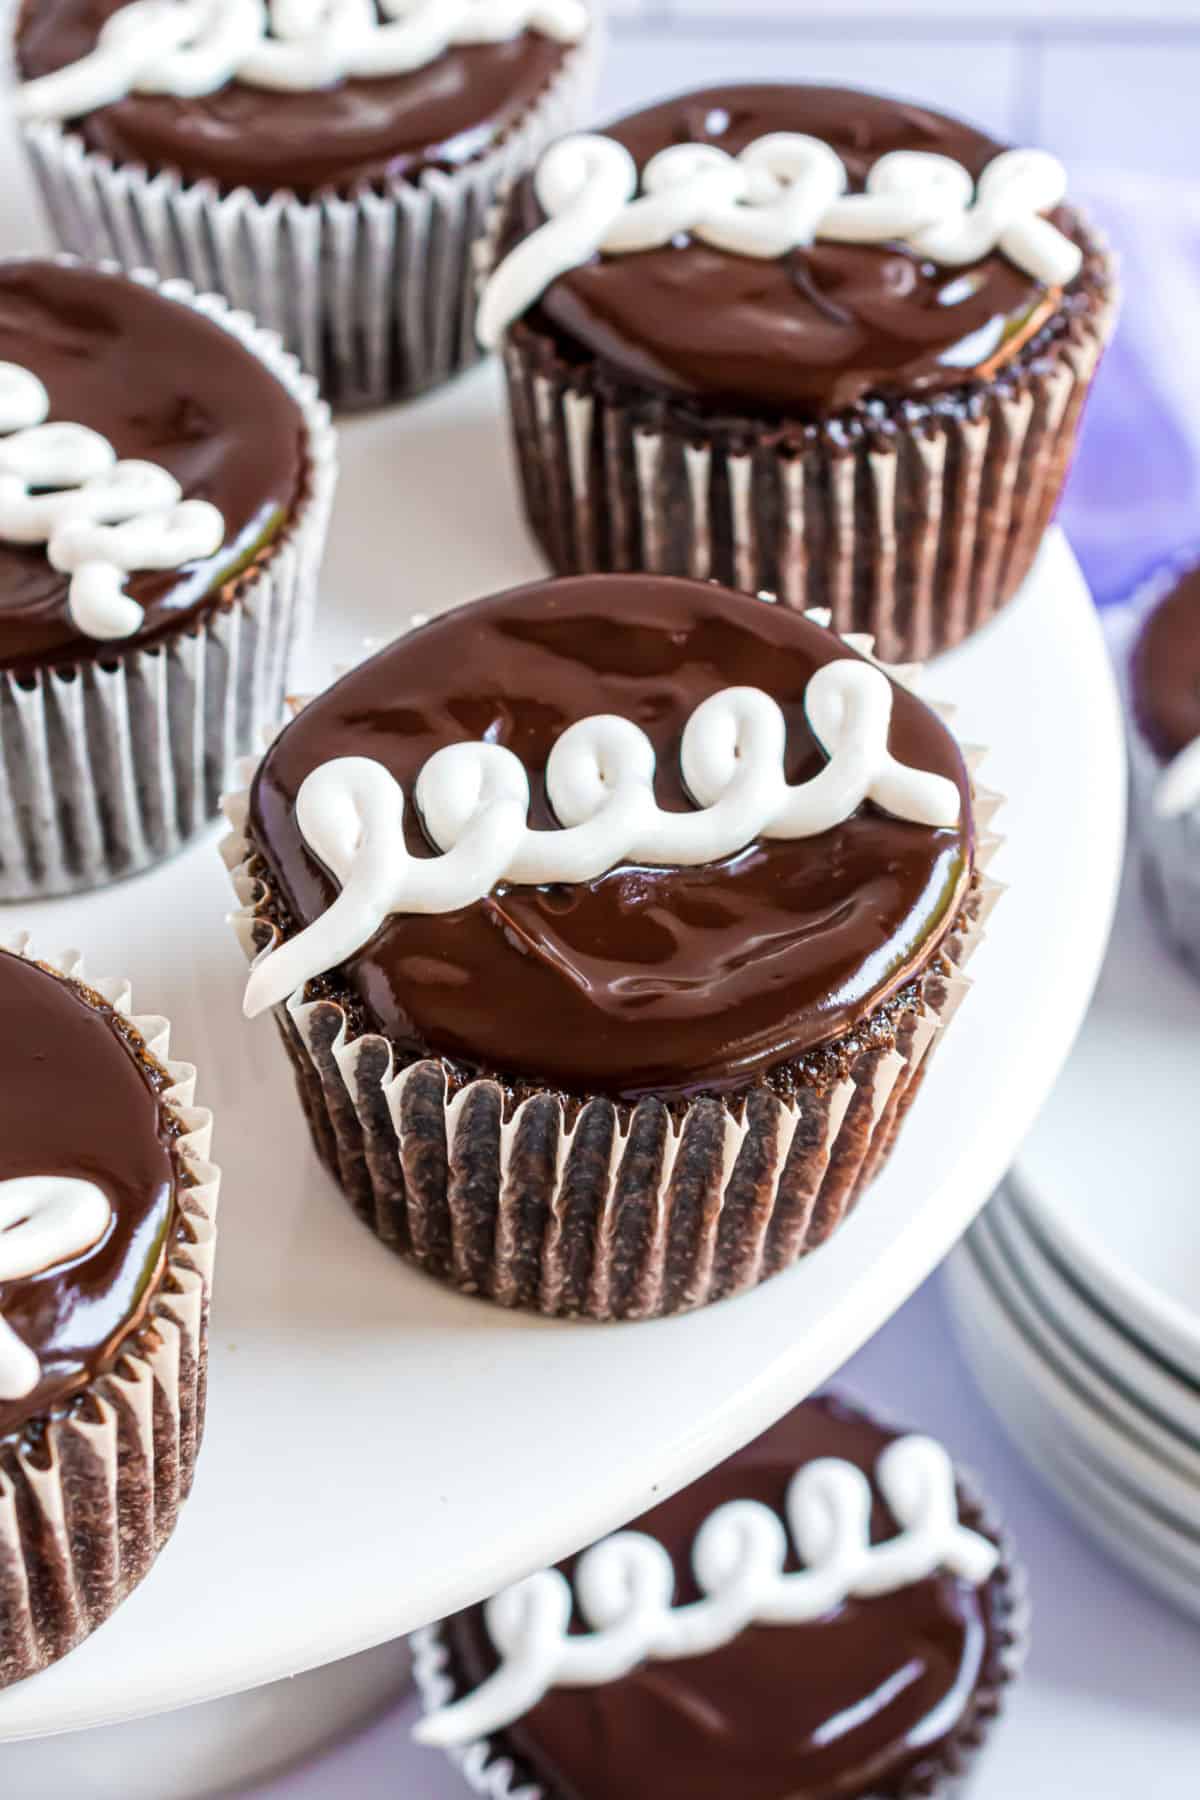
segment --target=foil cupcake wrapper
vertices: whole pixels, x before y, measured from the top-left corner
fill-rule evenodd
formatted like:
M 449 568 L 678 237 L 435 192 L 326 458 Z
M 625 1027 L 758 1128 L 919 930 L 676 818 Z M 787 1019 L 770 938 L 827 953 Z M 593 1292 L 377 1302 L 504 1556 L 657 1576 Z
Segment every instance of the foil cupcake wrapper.
M 100 1625 L 142 1580 L 171 1533 L 190 1489 L 203 1429 L 206 1388 L 206 1342 L 220 1174 L 209 1160 L 212 1115 L 194 1104 L 196 1070 L 169 1058 L 170 1026 L 164 1018 L 133 1013 L 128 982 L 85 977 L 81 958 L 73 951 L 47 960 L 21 935 L 0 947 L 45 963 L 64 976 L 83 980 L 127 1018 L 172 1079 L 160 1100 L 185 1127 L 177 1145 L 192 1179 L 179 1193 L 190 1239 L 171 1248 L 146 1320 L 109 1374 L 101 1375 L 85 1390 L 86 1404 L 52 1420 L 34 1443 L 0 1445 L 0 1688 L 30 1676 L 62 1657 Z
M 257 566 L 238 581 L 230 600 L 147 647 L 106 645 L 103 661 L 55 664 L 27 677 L 0 671 L 0 901 L 37 898 L 91 889 L 148 868 L 181 849 L 216 816 L 237 762 L 278 725 L 286 693 L 290 658 L 309 628 L 336 477 L 336 441 L 325 402 L 277 337 L 215 295 L 197 293 L 182 279 L 159 283 L 142 270 L 131 277 L 211 319 L 254 353 L 293 396 L 305 418 L 310 464 L 309 492 Z
M 1001 1557 L 994 1579 L 999 1597 L 996 1652 L 977 1689 L 970 1717 L 961 1723 L 934 1756 L 915 1766 L 898 1786 L 889 1786 L 887 1797 L 864 1792 L 859 1800 L 959 1800 L 968 1793 L 978 1758 L 1003 1711 L 1007 1692 L 1024 1667 L 1029 1650 L 1031 1613 L 1026 1572 L 1009 1533 L 992 1517 L 972 1476 L 956 1470 L 961 1515 L 970 1527 L 986 1532 L 999 1546 Z M 483 1800 L 562 1800 L 541 1782 L 523 1777 L 517 1764 L 491 1739 L 481 1739 L 443 1752 L 461 1772 L 469 1789 Z M 458 1697 L 451 1654 L 438 1623 L 410 1634 L 415 1684 L 425 1715 L 440 1709 Z
M 476 255 L 493 206 L 512 181 L 534 166 L 547 145 L 587 115 L 603 36 L 599 18 L 585 40 L 567 55 L 559 73 L 519 125 L 495 148 L 455 171 L 427 169 L 416 182 L 399 181 L 344 197 L 334 193 L 303 201 L 285 190 L 261 200 L 245 187 L 226 193 L 213 181 L 186 182 L 174 172 L 120 165 L 89 149 L 79 135 L 56 123 L 25 124 L 21 133 L 55 234 L 61 246 L 91 259 L 112 258 L 128 270 L 150 267 L 163 277 L 183 277 L 200 291 L 216 291 L 278 333 L 338 410 L 369 408 L 414 395 L 468 368 L 481 356 L 475 340 Z
M 883 658 L 923 660 L 964 640 L 992 618 L 1023 582 L 1056 507 L 1071 459 L 1084 400 L 1116 317 L 1116 295 L 1095 317 L 1074 319 L 1061 340 L 1015 381 L 996 381 L 961 416 L 933 409 L 895 423 L 885 442 L 831 428 L 765 427 L 749 419 L 707 424 L 654 396 L 621 397 L 588 366 L 568 365 L 536 329 L 521 322 L 508 334 L 504 354 L 515 455 L 528 523 L 556 573 L 635 569 L 714 580 L 746 591 L 768 594 L 800 610 L 829 609 L 835 630 L 873 633 Z
M 355 1037 L 337 999 L 294 996 L 274 1013 L 318 1154 L 362 1220 L 392 1249 L 462 1292 L 551 1316 L 635 1320 L 688 1310 L 749 1289 L 825 1242 L 884 1164 L 925 1075 L 930 1056 L 967 990 L 963 972 L 1000 889 L 986 871 L 1000 840 L 989 830 L 1000 796 L 975 787 L 978 877 L 958 923 L 921 979 L 914 1003 L 899 1013 L 888 1042 L 868 1039 L 833 1080 L 783 1099 L 764 1085 L 733 1105 L 709 1096 L 670 1106 L 650 1097 L 630 1106 L 597 1096 L 572 1104 L 552 1090 L 537 1091 L 510 1110 L 495 1079 L 460 1080 L 435 1057 L 400 1065 L 387 1039 L 373 1033 Z M 264 896 L 244 833 L 253 763 L 246 764 L 242 791 L 225 802 L 232 830 L 221 848 L 240 904 L 232 923 L 251 961 L 274 931 L 259 915 Z M 965 752 L 974 773 L 983 752 Z
M 1106 632 L 1117 666 L 1118 680 L 1125 705 L 1129 762 L 1132 836 L 1152 914 L 1173 951 L 1195 976 L 1200 980 L 1200 806 L 1170 818 L 1157 813 L 1154 800 L 1164 773 L 1164 764 L 1139 727 L 1132 707 L 1130 658 L 1140 629 L 1156 605 L 1184 573 L 1200 564 L 1200 546 L 1164 561 L 1130 597 L 1106 616 Z

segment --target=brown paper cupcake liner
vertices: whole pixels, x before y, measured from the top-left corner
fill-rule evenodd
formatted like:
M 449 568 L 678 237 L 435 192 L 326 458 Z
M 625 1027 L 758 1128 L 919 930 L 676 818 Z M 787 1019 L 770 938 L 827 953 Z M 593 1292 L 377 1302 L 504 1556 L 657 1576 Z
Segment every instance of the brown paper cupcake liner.
M 263 556 L 204 617 L 186 622 L 146 647 L 105 645 L 103 659 L 41 668 L 33 676 L 0 671 L 0 902 L 90 889 L 142 871 L 178 851 L 216 816 L 237 762 L 277 726 L 282 712 L 291 656 L 310 624 L 336 475 L 336 443 L 327 407 L 278 339 L 214 294 L 196 294 L 184 280 L 163 283 L 143 270 L 132 277 L 175 302 L 202 313 L 245 345 L 270 369 L 300 406 L 305 420 L 310 463 L 308 492 Z
M 217 291 L 281 336 L 337 409 L 374 407 L 415 394 L 470 367 L 481 355 L 475 340 L 475 255 L 492 206 L 514 179 L 535 166 L 546 146 L 587 114 L 595 81 L 603 31 L 599 18 L 527 115 L 497 147 L 456 170 L 428 169 L 414 182 L 400 180 L 343 197 L 334 192 L 305 201 L 284 190 L 263 200 L 244 187 L 227 193 L 211 180 L 186 182 L 176 173 L 115 164 L 59 123 L 24 124 L 21 134 L 59 245 L 91 259 L 112 258 L 128 270 L 149 267 L 163 277 L 183 277 L 200 291 Z
M 509 332 L 504 353 L 515 454 L 527 519 L 552 568 L 559 574 L 632 569 L 715 580 L 749 592 L 769 594 L 800 610 L 827 608 L 836 631 L 870 631 L 883 658 L 923 660 L 962 641 L 988 621 L 1021 586 L 1054 512 L 1072 455 L 1084 399 L 1115 320 L 1115 290 L 1090 315 L 1076 315 L 1052 346 L 992 382 L 958 410 L 912 404 L 886 430 L 851 432 L 835 419 L 829 426 L 766 426 L 751 419 L 706 422 L 662 398 L 614 389 L 591 364 L 570 364 L 535 326 L 521 321 Z
M 687 1310 L 742 1292 L 797 1261 L 828 1238 L 884 1164 L 923 1079 L 930 1056 L 967 990 L 963 972 L 1000 889 L 986 872 L 1000 839 L 989 830 L 1000 796 L 976 787 L 977 874 L 959 918 L 931 964 L 898 1001 L 872 1015 L 838 1064 L 783 1094 L 764 1083 L 729 1101 L 709 1096 L 669 1105 L 651 1097 L 630 1105 L 539 1090 L 512 1105 L 497 1079 L 466 1080 L 435 1056 L 402 1063 L 384 1036 L 351 1031 L 348 997 L 293 998 L 274 1013 L 318 1154 L 364 1222 L 392 1249 L 465 1293 L 552 1316 L 640 1320 Z M 245 766 L 243 790 L 225 802 L 232 831 L 221 847 L 241 907 L 232 920 L 248 959 L 279 940 L 245 831 L 252 764 Z M 983 752 L 966 752 L 973 770 Z
M 193 1105 L 197 1073 L 191 1065 L 168 1060 L 170 1027 L 163 1017 L 135 1015 L 127 982 L 86 977 L 87 984 L 127 1019 L 172 1080 L 159 1099 L 184 1128 L 177 1145 L 190 1180 L 179 1188 L 179 1205 L 188 1233 L 171 1247 L 146 1319 L 122 1351 L 112 1371 L 95 1379 L 72 1406 L 35 1435 L 0 1445 L 0 1689 L 35 1673 L 69 1652 L 101 1624 L 141 1581 L 174 1528 L 180 1507 L 190 1491 L 204 1423 L 207 1326 L 220 1173 L 209 1160 L 212 1114 Z M 84 980 L 83 962 L 73 951 L 47 961 L 23 935 L 0 947 L 45 963 L 65 977 Z
M 975 1691 L 970 1712 L 936 1753 L 915 1766 L 898 1786 L 889 1787 L 886 1796 L 863 1792 L 856 1800 L 958 1800 L 969 1791 L 977 1760 L 1004 1708 L 1008 1688 L 1018 1678 L 1026 1660 L 1030 1637 L 1030 1608 L 1026 1573 L 1010 1534 L 992 1517 L 973 1477 L 956 1469 L 960 1517 L 965 1525 L 990 1537 L 1000 1548 L 1000 1560 L 995 1576 L 997 1602 L 995 1651 Z M 484 1800 L 562 1800 L 560 1796 L 529 1775 L 491 1739 L 481 1739 L 443 1752 L 460 1770 L 469 1788 Z M 424 1714 L 432 1713 L 461 1697 L 453 1656 L 439 1623 L 410 1634 L 414 1677 Z

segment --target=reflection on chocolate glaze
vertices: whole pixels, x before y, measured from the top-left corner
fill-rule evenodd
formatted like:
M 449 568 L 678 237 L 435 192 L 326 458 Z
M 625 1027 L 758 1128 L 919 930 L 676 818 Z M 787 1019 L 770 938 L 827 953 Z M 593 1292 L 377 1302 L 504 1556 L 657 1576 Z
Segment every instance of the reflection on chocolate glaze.
M 1146 739 L 1165 763 L 1200 737 L 1200 567 L 1186 574 L 1149 616 L 1135 645 L 1132 667 L 1132 693 L 1135 716 Z
M 922 701 L 896 690 L 890 744 L 900 760 L 954 779 L 965 799 L 959 826 L 939 831 L 889 818 L 868 803 L 839 828 L 808 840 L 758 842 L 718 864 L 683 870 L 621 865 L 589 885 L 499 888 L 481 903 L 451 914 L 393 917 L 342 971 L 370 1029 L 381 1030 L 407 1055 L 432 1049 L 468 1067 L 513 1074 L 578 1093 L 677 1095 L 745 1086 L 767 1069 L 844 1034 L 927 963 L 957 910 L 971 873 L 969 782 L 954 739 Z M 789 611 L 706 584 L 653 577 L 598 576 L 535 584 L 454 611 L 393 645 L 309 705 L 268 752 L 254 786 L 249 829 L 293 925 L 305 925 L 329 907 L 338 889 L 299 837 L 294 801 L 306 774 L 341 755 L 370 755 L 389 767 L 410 797 L 420 766 L 444 743 L 485 738 L 514 750 L 532 775 L 534 827 L 552 826 L 541 777 L 551 747 L 567 724 L 608 711 L 634 719 L 656 746 L 658 803 L 676 810 L 687 805 L 677 760 L 682 729 L 700 701 L 726 686 L 759 686 L 779 702 L 788 718 L 788 779 L 809 779 L 824 761 L 803 717 L 802 696 L 815 668 L 850 653 L 838 639 Z M 413 852 L 430 851 L 414 822 L 409 837 Z
M 732 255 L 691 240 L 636 254 L 599 258 L 557 280 L 530 317 L 555 335 L 565 356 L 594 357 L 613 379 L 681 399 L 803 419 L 822 417 L 873 396 L 918 396 L 958 387 L 973 373 L 990 373 L 1066 305 L 1082 304 L 1098 270 L 1087 263 L 1068 296 L 1046 289 L 997 252 L 966 268 L 938 268 L 902 246 L 819 243 L 772 262 Z M 833 145 L 847 166 L 852 191 L 861 191 L 872 164 L 891 149 L 920 150 L 953 157 L 975 177 L 1004 146 L 960 122 L 923 108 L 855 91 L 802 85 L 746 85 L 688 94 L 624 118 L 605 130 L 628 147 L 641 168 L 658 150 L 682 142 L 714 143 L 734 155 L 758 137 L 781 130 L 808 133 Z M 520 187 L 506 242 L 526 234 L 544 218 L 529 179 Z M 1079 236 L 1073 213 L 1062 207 L 1052 216 L 1069 235 Z
M 245 185 L 264 198 L 284 188 L 306 198 L 327 187 L 342 191 L 399 178 L 416 178 L 423 169 L 456 167 L 484 153 L 502 140 L 535 102 L 562 65 L 568 47 L 531 30 L 501 43 L 455 48 L 405 76 L 347 81 L 310 92 L 269 91 L 233 82 L 213 94 L 195 97 L 135 95 L 88 115 L 75 126 L 88 147 L 121 164 L 141 164 L 153 171 L 173 168 L 189 180 L 211 179 L 228 191 Z M 127 0 L 25 0 L 17 35 L 17 65 L 25 80 L 52 72 L 93 50 L 101 25 Z
M 116 1349 L 140 1319 L 167 1249 L 174 1208 L 175 1176 L 169 1125 L 161 1113 L 154 1076 L 137 1059 L 111 1008 L 37 965 L 0 950 L 0 1180 L 40 1174 L 91 1180 L 105 1191 L 114 1212 L 108 1231 L 94 1247 L 70 1264 L 0 1284 L 0 1305 L 6 1322 L 40 1359 L 43 1377 L 33 1392 L 18 1400 L 0 1400 L 0 1439 L 58 1406 L 112 1364 Z
M 207 499 L 221 510 L 227 531 L 217 555 L 177 570 L 133 574 L 126 591 L 146 609 L 143 624 L 134 637 L 105 643 L 79 635 L 68 614 L 69 576 L 52 568 L 44 546 L 0 543 L 0 667 L 20 673 L 46 663 L 100 660 L 131 644 L 151 641 L 202 608 L 229 575 L 240 568 L 300 500 L 308 474 L 304 416 L 295 400 L 251 352 L 210 319 L 119 276 L 37 260 L 0 262 L 0 360 L 22 364 L 43 380 L 51 401 L 50 421 L 87 425 L 109 438 L 119 458 L 152 460 L 177 478 L 187 499 Z
M 1001 1631 L 996 1598 L 998 1577 L 980 1591 L 949 1574 L 939 1574 L 893 1593 L 845 1603 L 821 1621 L 799 1626 L 753 1626 L 730 1644 L 702 1657 L 645 1665 L 609 1686 L 583 1690 L 555 1689 L 502 1735 L 503 1753 L 517 1755 L 523 1773 L 544 1784 L 550 1800 L 628 1800 L 631 1795 L 686 1795 L 697 1800 L 845 1800 L 898 1793 L 908 1770 L 940 1749 L 969 1718 L 975 1696 L 993 1681 Z M 823 1455 L 849 1460 L 869 1474 L 895 1434 L 828 1399 L 808 1402 L 718 1469 L 637 1520 L 632 1528 L 662 1541 L 675 1561 L 677 1602 L 699 1598 L 688 1560 L 699 1526 L 719 1505 L 738 1499 L 754 1499 L 781 1512 L 791 1476 L 801 1464 Z M 443 1625 L 460 1691 L 477 1686 L 497 1665 L 480 1608 L 472 1608 Z M 895 1533 L 896 1523 L 876 1489 L 871 1534 L 875 1541 Z

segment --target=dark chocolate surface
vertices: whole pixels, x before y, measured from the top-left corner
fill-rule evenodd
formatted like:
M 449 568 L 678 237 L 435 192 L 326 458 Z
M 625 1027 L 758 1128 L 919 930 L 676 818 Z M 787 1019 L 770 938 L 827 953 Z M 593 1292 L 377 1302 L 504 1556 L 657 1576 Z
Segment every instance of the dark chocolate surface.
M 953 388 L 1001 363 L 1054 315 L 1064 297 L 1036 281 L 998 252 L 964 268 L 940 268 L 901 245 L 855 245 L 821 242 L 773 261 L 733 255 L 691 239 L 641 253 L 597 258 L 554 282 L 531 317 L 555 334 L 565 355 L 591 355 L 613 379 L 669 395 L 797 418 L 822 417 L 873 396 L 922 396 Z M 852 90 L 793 84 L 716 87 L 667 101 L 604 128 L 630 150 L 641 169 L 658 150 L 680 142 L 714 143 L 734 154 L 765 133 L 805 132 L 832 144 L 847 166 L 851 191 L 861 191 L 873 162 L 895 148 L 935 152 L 959 160 L 975 178 L 1004 145 L 960 122 L 921 107 Z M 518 191 L 508 242 L 528 233 L 544 218 L 529 180 Z M 1073 215 L 1060 207 L 1054 221 L 1073 235 Z
M 497 1739 L 546 1789 L 550 1800 L 631 1800 L 632 1795 L 684 1795 L 693 1800 L 843 1800 L 898 1793 L 913 1766 L 933 1756 L 968 1715 L 975 1691 L 992 1679 L 1000 1631 L 995 1583 L 978 1590 L 953 1575 L 941 1573 L 894 1593 L 847 1602 L 823 1619 L 804 1626 L 753 1626 L 731 1644 L 703 1657 L 645 1665 L 619 1681 L 596 1689 L 555 1689 Z M 795 1410 L 761 1438 L 679 1495 L 648 1512 L 632 1526 L 664 1543 L 675 1562 L 677 1603 L 699 1598 L 690 1567 L 691 1548 L 700 1525 L 720 1504 L 751 1498 L 782 1512 L 787 1489 L 796 1468 L 820 1455 L 848 1459 L 869 1474 L 893 1434 L 833 1400 L 815 1400 Z M 481 1609 L 473 1608 L 443 1625 L 458 1683 L 464 1691 L 478 1685 L 497 1665 Z M 871 1533 L 875 1542 L 895 1534 L 896 1523 L 876 1489 Z
M 121 164 L 140 164 L 154 171 L 171 168 L 189 180 L 213 179 L 226 191 L 246 185 L 262 197 L 286 188 L 305 198 L 327 187 L 343 191 L 416 175 L 425 167 L 454 167 L 474 159 L 504 138 L 534 103 L 561 66 L 568 47 L 532 30 L 498 44 L 453 48 L 423 68 L 402 76 L 350 81 L 308 92 L 269 91 L 233 82 L 213 94 L 196 97 L 132 96 L 74 122 L 88 147 Z M 93 50 L 101 26 L 125 0 L 25 0 L 17 35 L 17 66 L 25 80 L 52 72 Z
M 1136 719 L 1146 739 L 1165 763 L 1200 737 L 1200 568 L 1190 570 L 1156 607 L 1145 622 L 1134 649 L 1132 665 L 1132 697 Z
M 179 625 L 191 613 L 199 613 L 229 577 L 245 565 L 298 504 L 307 480 L 306 429 L 299 405 L 249 350 L 204 316 L 121 276 L 39 260 L 0 262 L 0 360 L 18 362 L 38 375 L 50 393 L 50 421 L 89 425 L 109 439 L 120 458 L 154 461 L 176 477 L 186 498 L 212 501 L 225 517 L 226 538 L 215 556 L 174 571 L 132 573 L 126 589 L 146 610 L 143 625 L 132 637 L 105 643 L 78 634 L 66 608 L 69 577 L 52 568 L 44 546 L 0 543 L 0 666 L 21 672 L 48 663 L 103 660 Z
M 382 1031 L 407 1055 L 435 1051 L 469 1067 L 525 1077 L 576 1093 L 675 1095 L 747 1085 L 765 1070 L 843 1033 L 924 966 L 956 913 L 970 875 L 969 783 L 954 739 L 923 702 L 896 690 L 890 747 L 904 761 L 955 779 L 965 800 L 960 826 L 939 831 L 887 817 L 868 803 L 839 828 L 808 840 L 757 842 L 720 863 L 682 870 L 621 865 L 590 885 L 500 888 L 478 905 L 449 914 L 393 916 L 342 972 L 362 1006 L 362 1027 Z M 329 907 L 337 887 L 300 839 L 293 803 L 311 769 L 345 754 L 375 757 L 400 779 L 410 800 L 420 766 L 447 742 L 485 738 L 513 749 L 530 772 L 535 827 L 552 825 L 542 776 L 551 746 L 569 723 L 602 711 L 630 717 L 648 733 L 658 754 L 658 803 L 677 810 L 687 806 L 677 758 L 682 729 L 700 701 L 724 687 L 751 684 L 774 696 L 788 716 L 788 779 L 811 778 L 824 761 L 802 715 L 802 695 L 817 666 L 852 654 L 839 640 L 790 611 L 701 583 L 640 576 L 597 576 L 534 584 L 456 610 L 394 644 L 309 705 L 267 753 L 253 789 L 249 830 L 293 924 L 307 924 Z M 410 847 L 428 850 L 410 808 Z
M 152 1075 L 138 1061 L 109 1006 L 89 1003 L 71 983 L 7 952 L 0 954 L 0 1180 L 42 1174 L 83 1179 L 99 1184 L 111 1202 L 114 1217 L 100 1242 L 76 1260 L 19 1281 L 0 1282 L 0 1308 L 7 1323 L 42 1361 L 42 1381 L 23 1399 L 0 1402 L 0 1438 L 56 1407 L 110 1365 L 120 1343 L 139 1321 L 165 1255 L 174 1205 L 175 1172 L 168 1127 L 161 1112 Z

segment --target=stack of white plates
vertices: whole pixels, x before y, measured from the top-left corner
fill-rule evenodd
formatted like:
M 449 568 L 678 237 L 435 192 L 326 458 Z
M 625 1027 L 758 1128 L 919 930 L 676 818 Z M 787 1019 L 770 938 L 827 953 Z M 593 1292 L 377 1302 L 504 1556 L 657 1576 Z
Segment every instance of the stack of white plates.
M 1200 988 L 1163 951 L 1144 909 L 1134 871 L 1127 885 L 1099 993 L 1071 1061 L 1012 1174 L 947 1266 L 949 1290 L 961 1338 L 981 1387 L 1015 1442 L 1078 1517 L 1117 1557 L 1187 1610 L 1200 1616 Z

